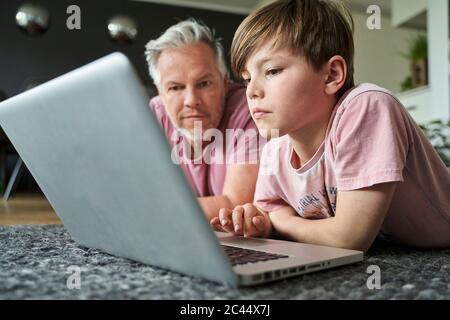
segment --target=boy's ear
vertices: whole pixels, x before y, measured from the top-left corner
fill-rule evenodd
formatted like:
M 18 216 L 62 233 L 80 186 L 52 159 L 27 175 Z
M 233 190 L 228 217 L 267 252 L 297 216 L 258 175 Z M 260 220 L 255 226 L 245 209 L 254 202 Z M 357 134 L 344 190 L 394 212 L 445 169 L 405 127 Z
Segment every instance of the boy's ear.
M 345 60 L 342 56 L 337 55 L 332 57 L 326 64 L 326 71 L 325 92 L 329 95 L 334 95 L 338 93 L 340 89 L 344 86 L 346 78 L 347 72 L 347 68 Z

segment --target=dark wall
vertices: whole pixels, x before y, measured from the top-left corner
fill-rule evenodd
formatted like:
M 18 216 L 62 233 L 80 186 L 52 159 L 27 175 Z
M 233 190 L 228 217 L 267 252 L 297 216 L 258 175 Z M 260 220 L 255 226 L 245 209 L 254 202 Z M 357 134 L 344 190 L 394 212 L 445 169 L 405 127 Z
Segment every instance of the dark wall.
M 234 32 L 244 16 L 232 14 L 188 8 L 131 1 L 73 0 L 34 0 L 34 2 L 43 6 L 49 11 L 51 18 L 51 25 L 45 34 L 33 37 L 27 35 L 18 28 L 15 23 L 15 15 L 18 7 L 26 1 L 14 0 L 0 1 L 0 91 L 4 91 L 8 97 L 23 91 L 28 83 L 36 81 L 40 82 L 48 80 L 114 51 L 120 51 L 126 54 L 133 62 L 144 84 L 150 86 L 151 80 L 148 75 L 144 55 L 144 46 L 150 39 L 158 36 L 169 26 L 181 20 L 191 17 L 198 18 L 216 30 L 216 34 L 223 39 L 225 49 L 229 58 L 228 52 Z M 107 21 L 114 15 L 119 13 L 128 15 L 134 18 L 138 25 L 139 32 L 136 41 L 130 45 L 120 45 L 110 40 L 107 31 Z M 77 4 L 81 10 L 81 30 L 67 30 L 66 21 L 69 16 L 66 12 L 68 5 Z
M 8 98 L 23 91 L 31 83 L 40 83 L 49 80 L 114 51 L 121 51 L 131 59 L 142 81 L 149 89 L 150 96 L 154 93 L 151 80 L 148 74 L 144 53 L 144 46 L 150 39 L 158 37 L 165 29 L 179 21 L 191 17 L 197 18 L 216 30 L 216 35 L 223 39 L 227 60 L 229 59 L 229 49 L 235 30 L 245 16 L 218 12 L 173 6 L 130 1 L 96 0 L 34 0 L 33 2 L 43 6 L 50 12 L 51 24 L 49 28 L 44 34 L 37 36 L 30 36 L 21 31 L 15 23 L 15 17 L 18 7 L 26 1 L 20 0 L 0 0 L 0 91 L 5 93 Z M 107 21 L 116 14 L 125 14 L 131 16 L 138 23 L 138 35 L 134 43 L 130 45 L 121 45 L 110 40 L 107 30 Z M 66 26 L 67 19 L 70 15 L 66 13 L 67 7 L 73 4 L 79 5 L 81 12 L 81 30 L 68 30 Z M 27 170 L 19 183 L 18 191 L 35 191 L 39 190 Z M 6 179 L 10 175 L 17 156 L 13 154 L 6 161 Z

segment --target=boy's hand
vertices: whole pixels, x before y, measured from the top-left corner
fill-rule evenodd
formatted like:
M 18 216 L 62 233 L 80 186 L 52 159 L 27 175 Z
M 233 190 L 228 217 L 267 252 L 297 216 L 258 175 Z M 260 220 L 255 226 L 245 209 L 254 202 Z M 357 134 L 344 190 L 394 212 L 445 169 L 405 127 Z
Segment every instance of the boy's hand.
M 220 227 L 225 231 L 235 235 L 250 237 L 268 237 L 272 230 L 272 225 L 267 213 L 261 211 L 252 204 L 246 204 L 242 206 L 237 206 L 232 210 L 222 208 L 219 212 L 219 217 L 214 217 L 210 222 L 212 226 L 216 228 Z

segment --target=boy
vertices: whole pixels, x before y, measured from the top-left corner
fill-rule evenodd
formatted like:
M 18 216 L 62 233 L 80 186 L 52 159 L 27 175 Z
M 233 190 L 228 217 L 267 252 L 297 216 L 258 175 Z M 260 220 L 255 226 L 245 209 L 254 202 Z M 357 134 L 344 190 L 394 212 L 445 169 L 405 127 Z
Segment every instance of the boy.
M 353 74 L 353 56 L 354 52 L 351 15 L 340 2 L 328 0 L 303 0 L 291 1 L 279 0 L 258 10 L 245 19 L 237 30 L 233 41 L 231 54 L 233 71 L 246 82 L 249 108 L 259 130 L 279 129 L 280 138 L 271 140 L 264 148 L 261 165 L 273 170 L 260 171 L 253 204 L 238 206 L 233 210 L 221 209 L 218 217 L 211 220 L 212 224 L 236 235 L 268 237 L 275 232 L 281 236 L 295 241 L 367 251 L 378 234 L 400 244 L 422 247 L 450 247 L 450 173 L 424 135 L 395 97 L 385 90 L 374 85 L 365 84 L 354 87 Z

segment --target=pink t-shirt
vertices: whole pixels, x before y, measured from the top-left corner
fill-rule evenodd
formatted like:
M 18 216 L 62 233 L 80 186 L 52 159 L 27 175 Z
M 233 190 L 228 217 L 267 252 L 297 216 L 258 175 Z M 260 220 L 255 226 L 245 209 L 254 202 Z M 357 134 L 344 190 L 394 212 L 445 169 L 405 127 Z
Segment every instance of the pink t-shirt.
M 381 229 L 381 235 L 391 240 L 402 244 L 423 247 L 450 246 L 450 174 L 447 168 L 425 136 L 396 98 L 382 88 L 369 84 L 362 84 L 348 91 L 335 107 L 330 121 L 325 139 L 313 158 L 296 171 L 291 163 L 293 149 L 289 137 L 285 136 L 270 141 L 263 149 L 255 196 L 255 203 L 265 211 L 274 211 L 285 205 L 293 207 L 301 217 L 312 219 L 323 219 L 336 215 L 336 201 L 339 191 L 354 190 L 389 182 L 399 182 Z
M 259 151 L 266 142 L 259 134 L 255 124 L 250 115 L 245 94 L 245 87 L 229 82 L 222 119 L 213 138 L 203 150 L 203 154 L 194 159 L 187 154 L 190 150 L 188 141 L 172 123 L 159 96 L 152 98 L 150 102 L 150 108 L 155 114 L 164 131 L 172 149 L 172 160 L 181 166 L 189 183 L 197 197 L 221 195 L 223 188 L 226 172 L 229 165 L 248 163 L 258 163 L 260 155 Z

